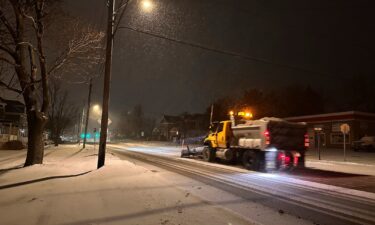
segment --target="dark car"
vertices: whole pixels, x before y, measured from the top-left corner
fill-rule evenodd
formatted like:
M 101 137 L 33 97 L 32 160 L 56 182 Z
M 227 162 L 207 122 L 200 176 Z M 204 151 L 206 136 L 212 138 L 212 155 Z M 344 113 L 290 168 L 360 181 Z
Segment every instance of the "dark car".
M 375 136 L 364 136 L 358 141 L 354 141 L 353 144 L 353 150 L 356 151 L 375 151 Z

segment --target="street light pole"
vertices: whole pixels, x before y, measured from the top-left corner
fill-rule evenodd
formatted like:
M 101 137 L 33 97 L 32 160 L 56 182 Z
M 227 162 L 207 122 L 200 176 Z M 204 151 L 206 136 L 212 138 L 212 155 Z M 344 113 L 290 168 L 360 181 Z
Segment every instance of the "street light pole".
M 106 141 L 107 137 L 108 119 L 109 100 L 110 96 L 110 91 L 111 71 L 112 63 L 113 43 L 114 21 L 114 14 L 115 0 L 109 0 L 108 12 L 107 29 L 106 51 L 105 72 L 104 79 L 103 98 L 102 111 L 101 126 L 98 158 L 98 162 L 97 167 L 98 169 L 105 165 L 105 161 Z
M 85 113 L 84 112 L 85 108 L 83 107 L 82 109 L 82 113 L 79 119 L 79 127 L 77 136 L 78 138 L 78 145 L 82 144 L 81 143 L 81 136 L 80 136 L 83 130 L 84 117 Z
M 90 109 L 91 105 L 91 100 L 92 84 L 92 78 L 90 78 L 89 85 L 88 99 L 87 110 L 85 124 L 84 136 L 83 143 L 83 149 L 85 148 L 87 136 L 88 125 Z

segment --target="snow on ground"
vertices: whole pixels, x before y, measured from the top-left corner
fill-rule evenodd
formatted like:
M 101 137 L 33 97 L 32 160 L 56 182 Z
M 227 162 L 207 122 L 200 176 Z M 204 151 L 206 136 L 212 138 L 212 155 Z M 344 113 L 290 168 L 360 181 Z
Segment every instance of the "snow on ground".
M 97 155 L 91 145 L 85 151 L 75 145 L 64 146 L 60 147 L 52 147 L 46 150 L 44 164 L 26 168 L 22 168 L 26 156 L 26 151 L 0 151 L 0 224 L 106 224 L 234 224 L 305 224 L 310 222 L 302 220 L 287 214 L 281 215 L 276 211 L 252 202 L 246 201 L 215 188 L 173 173 L 154 167 L 140 165 L 130 161 L 122 160 L 108 153 L 106 166 L 96 171 Z M 120 145 L 127 149 L 179 158 L 181 146 L 177 145 L 154 143 L 128 143 Z M 361 196 L 365 193 L 324 185 L 316 184 L 318 188 L 328 188 L 337 191 Z M 303 181 L 288 178 L 272 174 L 264 174 L 264 176 L 276 176 L 291 183 L 306 185 Z M 335 166 L 327 165 L 328 170 L 341 164 L 333 162 Z M 351 167 L 364 165 L 358 163 L 352 164 L 345 163 Z M 232 167 L 232 169 L 244 171 L 242 168 Z M 314 165 L 322 166 L 323 162 L 319 162 Z M 200 161 L 192 160 L 198 163 L 206 163 Z
M 165 147 L 155 146 L 154 148 L 154 143 L 147 144 L 147 143 L 142 144 L 126 143 L 127 144 L 115 145 L 108 145 L 111 147 L 118 150 L 123 150 L 132 151 L 155 155 L 161 155 L 171 157 L 176 160 L 187 161 L 211 167 L 217 167 L 239 172 L 244 176 L 258 177 L 281 182 L 285 182 L 291 185 L 301 185 L 309 187 L 319 188 L 323 191 L 332 191 L 343 194 L 348 194 L 375 200 L 375 193 L 373 189 L 374 185 L 361 181 L 358 183 L 361 185 L 365 185 L 366 188 L 363 187 L 359 188 L 354 185 L 343 185 L 335 179 L 327 178 L 331 182 L 325 182 L 320 179 L 311 179 L 311 177 L 299 176 L 293 176 L 288 173 L 260 173 L 247 170 L 240 166 L 228 165 L 216 163 L 215 164 L 199 160 L 184 158 L 180 158 L 179 148 L 174 146 Z M 333 164 L 325 169 L 328 171 L 342 170 L 347 168 L 345 167 L 340 167 L 340 165 Z M 311 162 L 307 162 L 307 166 L 310 168 L 318 168 L 322 169 L 323 167 L 316 163 Z M 357 168 L 368 167 L 368 165 L 355 164 L 348 167 L 350 169 Z M 375 172 L 371 170 L 364 170 L 363 173 L 367 172 L 371 175 Z M 359 168 L 356 172 L 362 172 Z M 353 178 L 347 182 L 350 183 Z M 322 175 L 324 179 L 324 175 Z
M 375 153 L 363 152 L 355 152 L 348 149 L 347 156 L 347 161 L 344 163 L 343 158 L 342 149 L 326 149 L 322 151 L 322 160 L 317 160 L 317 154 L 315 150 L 310 150 L 307 152 L 306 163 L 306 167 L 321 170 L 345 173 L 349 173 L 354 174 L 375 176 Z M 186 148 L 186 146 L 182 146 L 178 144 L 167 142 L 129 142 L 122 144 L 128 150 L 146 153 L 151 154 L 168 156 L 173 157 L 180 157 L 181 151 L 182 148 Z
M 350 149 L 346 150 L 346 162 L 344 159 L 343 149 L 321 149 L 321 161 L 318 157 L 318 153 L 316 149 L 312 149 L 307 152 L 306 157 L 306 166 L 309 167 L 324 170 L 346 173 L 375 176 L 375 152 L 356 152 Z
M 344 151 L 341 147 L 341 149 L 329 148 L 322 148 L 321 151 L 321 160 L 330 161 L 345 164 L 356 164 L 375 165 L 375 152 L 366 152 L 362 151 L 358 152 L 354 151 L 351 149 L 346 149 L 346 161 L 344 161 Z M 309 149 L 306 154 L 307 158 L 310 160 L 318 160 L 318 149 Z
M 375 176 L 375 165 L 364 164 L 356 163 L 343 163 L 335 161 L 317 160 L 307 160 L 306 165 L 306 167 L 311 168 L 328 171 L 332 171 L 337 172 L 355 174 L 360 175 L 364 175 Z
M 76 146 L 65 146 L 57 148 L 53 147 L 46 151 L 45 163 L 41 165 L 35 165 L 30 167 L 8 170 L 23 164 L 25 151 L 1 151 L 0 156 L 0 224 L 12 225 L 21 224 L 35 224 L 39 225 L 48 224 L 143 224 L 226 224 L 252 224 L 243 218 L 220 207 L 212 205 L 190 193 L 177 188 L 164 176 L 156 170 L 150 170 L 130 162 L 118 159 L 110 154 L 106 156 L 106 166 L 96 171 L 97 156 L 92 148 L 82 151 Z

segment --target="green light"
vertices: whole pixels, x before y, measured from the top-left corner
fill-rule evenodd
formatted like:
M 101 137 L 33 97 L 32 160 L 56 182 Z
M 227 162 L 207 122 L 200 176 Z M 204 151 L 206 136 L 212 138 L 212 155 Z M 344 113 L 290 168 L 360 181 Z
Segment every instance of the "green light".
M 89 133 L 86 134 L 86 135 L 84 133 L 81 133 L 80 138 L 83 139 L 85 138 L 85 135 L 86 137 L 86 139 L 89 139 L 93 136 Z

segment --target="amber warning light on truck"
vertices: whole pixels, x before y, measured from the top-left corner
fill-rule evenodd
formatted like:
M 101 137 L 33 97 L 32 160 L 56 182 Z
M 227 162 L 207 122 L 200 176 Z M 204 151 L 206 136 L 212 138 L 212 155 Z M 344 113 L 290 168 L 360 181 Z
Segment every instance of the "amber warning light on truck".
M 237 113 L 237 116 L 240 116 L 246 118 L 250 119 L 248 118 L 253 118 L 253 116 L 252 112 L 246 111 L 241 111 Z M 233 116 L 235 114 L 234 111 L 231 111 L 230 110 L 229 115 Z

